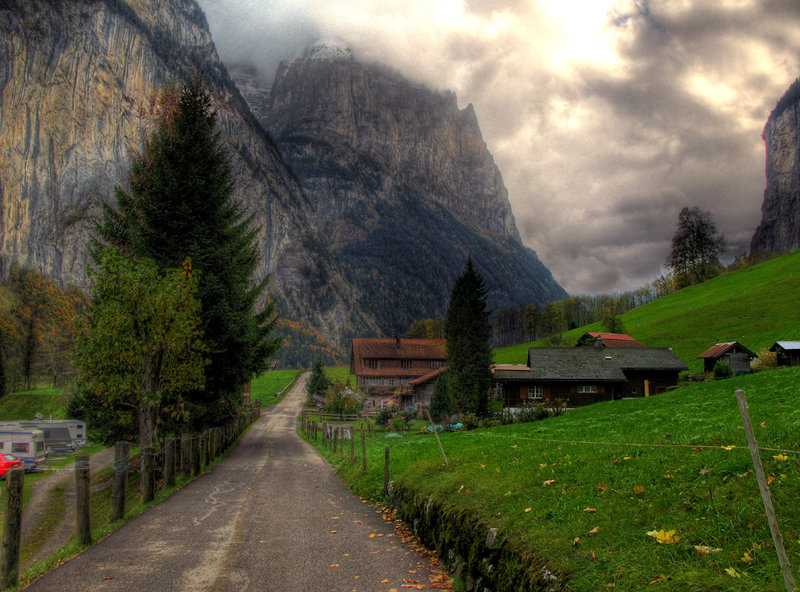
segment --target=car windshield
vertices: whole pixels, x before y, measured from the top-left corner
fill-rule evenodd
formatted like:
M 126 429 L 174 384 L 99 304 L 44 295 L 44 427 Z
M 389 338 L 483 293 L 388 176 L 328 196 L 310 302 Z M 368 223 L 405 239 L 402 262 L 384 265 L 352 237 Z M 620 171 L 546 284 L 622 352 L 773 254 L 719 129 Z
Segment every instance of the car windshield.
M 2 457 L 5 461 L 9 461 L 9 462 L 17 460 L 17 457 L 12 454 L 3 454 Z

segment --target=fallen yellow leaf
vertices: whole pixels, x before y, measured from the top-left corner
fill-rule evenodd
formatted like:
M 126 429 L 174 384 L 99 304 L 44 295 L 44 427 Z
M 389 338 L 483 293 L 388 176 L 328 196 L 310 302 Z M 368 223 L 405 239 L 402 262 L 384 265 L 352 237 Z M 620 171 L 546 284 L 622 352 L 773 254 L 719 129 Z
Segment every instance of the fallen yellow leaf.
M 662 529 L 658 531 L 650 531 L 646 534 L 655 538 L 659 544 L 674 544 L 678 542 L 681 537 L 676 535 L 676 530 L 665 531 Z
M 595 513 L 597 510 L 594 508 L 590 508 L 588 507 L 583 510 L 583 511 L 587 513 Z
M 634 486 L 633 491 L 634 494 L 637 495 L 641 494 L 645 489 L 645 487 L 643 486 Z
M 788 460 L 788 456 L 781 453 L 777 455 L 774 455 L 773 458 L 778 461 L 784 461 Z
M 721 548 L 717 548 L 706 546 L 695 545 L 694 548 L 698 553 L 703 556 L 707 556 L 712 553 L 717 553 L 723 550 Z
M 532 511 L 532 508 L 529 507 L 524 510 L 525 513 L 528 513 Z
M 599 526 L 597 526 L 595 527 L 586 534 L 592 535 L 595 534 L 599 531 Z
M 555 480 L 554 480 L 550 479 L 552 480 L 547 480 L 542 483 L 544 486 L 548 486 L 555 482 Z

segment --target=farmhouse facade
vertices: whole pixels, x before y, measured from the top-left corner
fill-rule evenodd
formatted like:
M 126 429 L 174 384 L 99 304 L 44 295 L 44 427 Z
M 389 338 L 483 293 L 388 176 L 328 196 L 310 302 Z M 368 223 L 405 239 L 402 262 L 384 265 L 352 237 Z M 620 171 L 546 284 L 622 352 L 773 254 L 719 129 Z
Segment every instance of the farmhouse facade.
M 391 408 L 404 409 L 410 406 L 416 409 L 429 406 L 436 379 L 445 370 L 446 358 L 446 339 L 411 339 L 395 337 L 396 338 L 353 338 L 351 351 L 350 372 L 356 376 L 357 384 L 367 397 L 365 404 L 367 409 L 380 409 Z
M 504 406 L 515 407 L 537 400 L 564 399 L 570 408 L 600 401 L 631 397 L 642 397 L 659 393 L 677 385 L 680 372 L 689 369 L 669 348 L 630 347 L 614 349 L 587 347 L 568 348 L 530 348 L 527 366 L 502 365 L 493 367 L 495 382 L 502 395 Z

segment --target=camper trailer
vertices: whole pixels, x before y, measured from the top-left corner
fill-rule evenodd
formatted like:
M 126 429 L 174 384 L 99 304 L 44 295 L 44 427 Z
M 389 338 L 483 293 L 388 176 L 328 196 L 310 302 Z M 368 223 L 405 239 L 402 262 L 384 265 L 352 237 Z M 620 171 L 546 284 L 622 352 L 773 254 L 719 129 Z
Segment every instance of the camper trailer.
M 0 427 L 12 425 L 21 427 L 26 429 L 35 428 L 43 430 L 46 450 L 59 453 L 66 453 L 73 452 L 87 444 L 85 422 L 81 420 L 55 420 L 36 419 L 32 420 L 17 420 L 0 422 Z
M 35 428 L 27 428 L 11 425 L 0 426 L 0 453 L 11 453 L 21 460 L 26 473 L 36 469 L 46 459 L 44 434 L 42 430 Z

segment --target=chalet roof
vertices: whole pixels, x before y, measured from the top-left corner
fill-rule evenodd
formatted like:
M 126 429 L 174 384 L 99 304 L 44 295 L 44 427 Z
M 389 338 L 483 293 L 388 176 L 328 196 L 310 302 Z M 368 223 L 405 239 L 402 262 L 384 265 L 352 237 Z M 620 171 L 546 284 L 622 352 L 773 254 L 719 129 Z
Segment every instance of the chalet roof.
M 495 380 L 502 380 L 506 381 L 513 380 L 531 380 L 532 376 L 530 367 L 522 364 L 494 364 L 491 369 Z
M 605 351 L 606 356 L 610 355 L 616 359 L 623 370 L 658 370 L 683 371 L 688 370 L 688 366 L 669 348 L 659 348 L 633 347 L 616 350 L 612 352 Z
M 617 360 L 602 348 L 581 347 L 579 348 L 530 348 L 528 362 L 531 369 L 531 379 L 536 380 L 569 381 L 582 380 L 594 382 L 623 382 L 627 380 Z
M 639 348 L 645 346 L 629 335 L 625 334 L 593 332 L 588 332 L 580 337 L 576 345 L 585 345 L 592 343 L 603 346 L 607 348 Z
M 615 349 L 611 351 L 601 348 L 579 347 L 575 348 L 530 348 L 529 353 L 530 379 L 534 380 L 610 382 L 627 382 L 626 371 L 683 371 L 689 369 L 670 348 L 652 348 L 640 347 Z M 522 379 L 522 372 L 505 371 L 501 373 L 495 372 L 495 379 Z
M 698 359 L 711 358 L 718 358 L 732 350 L 737 352 L 737 350 L 747 354 L 752 358 L 758 357 L 757 355 L 734 340 L 733 342 L 728 342 L 718 343 L 701 354 L 697 356 Z
M 771 352 L 778 351 L 779 349 L 785 351 L 800 351 L 800 341 L 776 341 L 770 349 Z
M 432 371 L 424 375 L 409 381 L 409 384 L 413 386 L 424 384 L 430 381 L 435 379 L 447 370 L 446 366 Z
M 370 359 L 385 360 L 446 360 L 446 340 L 442 339 L 375 338 L 357 338 L 352 340 L 351 359 L 351 372 L 356 375 L 363 374 L 367 371 L 364 361 Z M 398 369 L 393 369 L 387 375 L 419 375 L 419 371 L 410 371 L 406 373 Z M 375 369 L 369 369 L 369 374 L 381 374 Z

